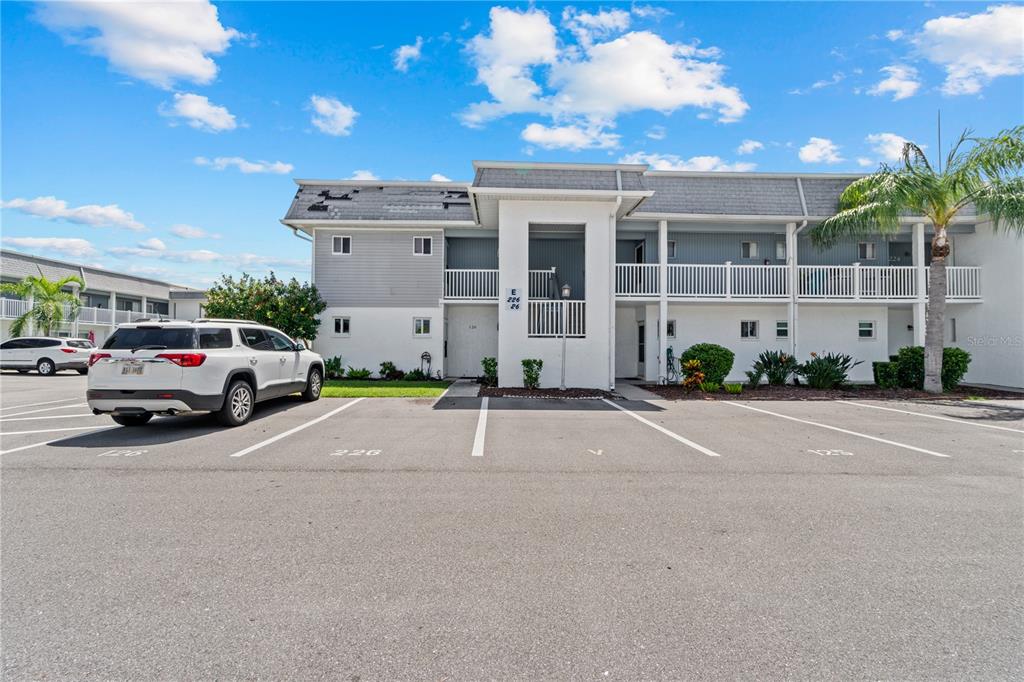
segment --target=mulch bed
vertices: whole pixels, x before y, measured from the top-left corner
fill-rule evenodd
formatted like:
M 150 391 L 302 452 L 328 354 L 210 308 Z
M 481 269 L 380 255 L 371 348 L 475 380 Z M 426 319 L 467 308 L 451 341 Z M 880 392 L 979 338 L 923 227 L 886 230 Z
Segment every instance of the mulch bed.
M 1023 399 L 1024 394 L 985 388 L 959 387 L 952 392 L 936 395 L 913 389 L 881 389 L 873 385 L 856 385 L 841 389 L 814 389 L 803 386 L 772 386 L 762 385 L 754 389 L 745 386 L 742 394 L 728 394 L 723 391 L 711 394 L 696 390 L 687 394 L 680 385 L 644 385 L 641 387 L 666 399 L 675 400 L 778 400 L 782 401 L 854 399 L 867 400 L 959 400 L 971 397 L 1013 399 Z
M 580 399 L 589 399 L 612 398 L 612 393 L 596 389 L 576 388 L 568 388 L 564 390 L 554 388 L 540 389 L 488 387 L 480 386 L 479 397 L 545 398 Z

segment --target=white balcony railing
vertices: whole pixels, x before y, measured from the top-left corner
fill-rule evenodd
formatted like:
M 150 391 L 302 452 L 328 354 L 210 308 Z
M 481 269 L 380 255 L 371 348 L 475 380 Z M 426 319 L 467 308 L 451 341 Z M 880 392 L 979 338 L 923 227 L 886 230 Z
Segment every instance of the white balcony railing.
M 553 291 L 556 269 L 553 268 L 545 270 L 529 270 L 529 285 L 528 294 L 530 299 L 548 299 L 557 297 L 558 293 Z
M 735 265 L 728 263 L 721 265 L 684 264 L 668 264 L 668 296 L 686 298 L 763 299 L 786 298 L 789 294 L 787 265 Z
M 528 305 L 528 335 L 532 337 L 562 337 L 564 325 L 566 337 L 586 337 L 585 310 L 585 301 L 579 300 L 562 301 L 558 300 L 529 300 Z
M 0 317 L 7 319 L 13 319 L 19 317 L 28 310 L 28 302 L 20 299 L 15 299 L 1 298 L 0 302 L 3 306 L 0 306 Z
M 498 299 L 498 269 L 445 269 L 445 275 L 444 297 L 451 299 Z
M 659 295 L 659 264 L 615 264 L 616 277 L 615 288 L 616 295 L 630 297 L 655 296 Z
M 981 268 L 976 266 L 947 266 L 946 270 L 947 284 L 946 288 L 947 294 L 947 299 L 976 299 L 981 297 Z M 926 276 L 926 288 L 927 286 L 927 274 Z

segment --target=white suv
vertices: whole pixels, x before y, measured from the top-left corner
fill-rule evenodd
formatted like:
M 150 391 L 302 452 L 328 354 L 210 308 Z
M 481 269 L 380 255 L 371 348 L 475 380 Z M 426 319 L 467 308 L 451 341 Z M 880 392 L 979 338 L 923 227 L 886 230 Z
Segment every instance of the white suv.
M 172 415 L 196 411 L 212 411 L 224 425 L 237 426 L 249 421 L 256 402 L 299 392 L 306 401 L 318 400 L 323 385 L 324 367 L 322 358 L 277 330 L 254 322 L 235 320 L 200 319 L 193 322 L 149 321 L 121 325 L 90 358 L 87 397 L 89 406 L 95 414 L 109 413 L 117 424 L 131 427 L 146 424 L 154 414 Z
M 11 339 L 0 344 L 0 369 L 14 369 L 21 373 L 26 373 L 33 369 L 43 376 L 52 376 L 58 371 L 66 369 L 76 370 L 83 375 L 87 372 L 88 362 L 90 351 L 96 347 L 89 340 L 52 337 L 19 337 Z

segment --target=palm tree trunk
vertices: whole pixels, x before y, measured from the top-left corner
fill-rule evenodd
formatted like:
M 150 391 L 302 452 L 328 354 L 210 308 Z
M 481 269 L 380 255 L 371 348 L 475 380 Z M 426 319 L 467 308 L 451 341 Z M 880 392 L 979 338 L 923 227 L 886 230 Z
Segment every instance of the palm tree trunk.
M 943 389 L 941 380 L 944 343 L 947 277 L 946 268 L 946 255 L 948 255 L 948 245 L 945 228 L 936 228 L 936 234 L 932 242 L 932 259 L 929 271 L 925 334 L 924 367 L 925 372 L 924 391 L 931 393 L 941 393 Z

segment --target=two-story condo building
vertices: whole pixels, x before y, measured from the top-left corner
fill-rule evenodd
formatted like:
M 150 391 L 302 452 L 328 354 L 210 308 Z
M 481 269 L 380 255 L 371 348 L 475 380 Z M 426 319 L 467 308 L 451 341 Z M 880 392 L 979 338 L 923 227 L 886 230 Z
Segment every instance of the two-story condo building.
M 473 183 L 301 180 L 283 224 L 312 243 L 313 280 L 328 304 L 316 348 L 325 356 L 341 356 L 346 365 L 373 369 L 386 359 L 405 369 L 419 367 L 426 352 L 433 370 L 452 377 L 480 375 L 482 357 L 498 357 L 500 385 L 522 386 L 521 359 L 543 359 L 542 386 L 560 385 L 562 336 L 566 337 L 566 384 L 574 387 L 614 388 L 616 378 L 664 379 L 669 348 L 677 355 L 695 342 L 714 342 L 737 354 L 730 380 L 740 380 L 762 349 L 788 350 L 802 360 L 812 352 L 845 352 L 864 362 L 853 371 L 852 380 L 871 381 L 871 361 L 884 360 L 902 346 L 923 343 L 930 230 L 922 217 L 907 216 L 898 235 L 853 238 L 821 251 L 810 243 L 808 230 L 835 211 L 840 193 L 857 175 L 657 172 L 643 165 L 476 162 Z M 948 284 L 947 342 L 972 352 L 969 381 L 1023 387 L 1024 241 L 995 232 L 985 217 L 967 214 L 952 226 L 953 251 Z

